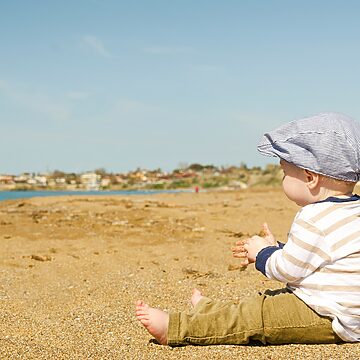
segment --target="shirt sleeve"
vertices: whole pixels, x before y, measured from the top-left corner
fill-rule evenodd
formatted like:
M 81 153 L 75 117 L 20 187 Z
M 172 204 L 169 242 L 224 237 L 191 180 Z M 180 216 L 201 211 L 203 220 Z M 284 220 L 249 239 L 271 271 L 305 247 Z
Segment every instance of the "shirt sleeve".
M 330 253 L 324 240 L 325 234 L 313 223 L 309 220 L 305 220 L 298 216 L 294 222 L 289 233 L 287 242 L 282 249 L 271 250 L 270 247 L 264 249 L 258 254 L 259 260 L 256 258 L 256 268 L 261 271 L 269 278 L 280 281 L 284 283 L 295 284 L 299 282 L 310 274 L 314 272 L 320 267 L 331 260 Z M 267 258 L 263 264 L 265 256 Z
M 266 265 L 267 261 L 274 252 L 281 249 L 280 247 L 276 246 L 270 246 L 261 250 L 258 254 L 256 258 L 255 266 L 257 270 L 258 270 L 264 274 L 266 277 Z

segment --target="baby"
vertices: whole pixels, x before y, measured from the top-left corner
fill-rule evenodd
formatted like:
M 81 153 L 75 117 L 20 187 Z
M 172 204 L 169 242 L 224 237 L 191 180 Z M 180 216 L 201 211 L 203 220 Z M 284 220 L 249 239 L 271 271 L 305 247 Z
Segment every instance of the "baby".
M 264 237 L 256 236 L 237 242 L 233 250 L 234 257 L 243 259 L 241 264 L 255 263 L 255 267 L 267 277 L 285 283 L 286 287 L 275 291 L 267 290 L 264 294 L 241 300 L 238 304 L 214 301 L 202 295 L 198 289 L 193 290 L 191 301 L 193 308 L 190 312 L 166 312 L 153 308 L 141 301 L 136 302 L 136 317 L 160 344 L 174 345 L 197 344 L 201 345 L 220 344 L 246 344 L 254 340 L 267 344 L 360 342 L 360 197 L 353 194 L 354 187 L 360 179 L 360 123 L 343 114 L 335 113 L 323 113 L 318 115 L 290 122 L 271 132 L 265 134 L 258 147 L 261 154 L 278 157 L 283 171 L 283 189 L 287 197 L 301 207 L 291 227 L 286 244 L 277 242 L 266 223 L 264 226 Z

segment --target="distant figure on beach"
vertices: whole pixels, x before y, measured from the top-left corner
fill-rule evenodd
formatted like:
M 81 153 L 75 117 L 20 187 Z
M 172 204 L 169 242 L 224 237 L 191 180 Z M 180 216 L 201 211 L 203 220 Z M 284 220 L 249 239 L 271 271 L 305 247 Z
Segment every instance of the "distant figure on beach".
M 291 226 L 286 244 L 277 242 L 266 223 L 264 226 L 264 237 L 254 236 L 243 241 L 238 241 L 233 249 L 233 257 L 242 258 L 243 266 L 255 262 L 255 267 L 267 277 L 284 283 L 286 287 L 276 290 L 268 290 L 257 296 L 242 300 L 238 304 L 218 302 L 204 296 L 195 288 L 191 298 L 193 309 L 188 312 L 167 312 L 151 307 L 140 300 L 136 303 L 136 316 L 150 334 L 154 336 L 160 344 L 174 345 L 196 344 L 201 345 L 224 344 L 247 344 L 254 339 L 264 344 L 360 342 L 360 196 L 353 193 L 355 185 L 360 179 L 360 123 L 345 115 L 337 113 L 322 113 L 315 116 L 292 121 L 264 135 L 257 148 L 263 155 L 279 157 L 283 172 L 283 189 L 288 199 L 301 206 Z
M 195 193 L 199 193 L 199 187 L 197 185 L 195 188 Z

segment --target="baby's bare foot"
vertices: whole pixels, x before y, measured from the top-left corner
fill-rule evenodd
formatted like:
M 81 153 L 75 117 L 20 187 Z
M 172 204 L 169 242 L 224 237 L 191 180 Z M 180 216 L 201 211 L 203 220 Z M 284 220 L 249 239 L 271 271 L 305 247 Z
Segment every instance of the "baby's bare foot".
M 168 313 L 158 309 L 152 308 L 144 302 L 140 300 L 136 302 L 136 315 L 138 319 L 152 336 L 156 337 L 155 338 L 160 344 L 165 345 L 167 344 L 167 334 L 169 319 L 169 315 Z
M 203 297 L 202 293 L 197 289 L 195 288 L 194 287 L 193 292 L 191 298 L 191 302 L 193 307 L 195 307 L 197 304 Z

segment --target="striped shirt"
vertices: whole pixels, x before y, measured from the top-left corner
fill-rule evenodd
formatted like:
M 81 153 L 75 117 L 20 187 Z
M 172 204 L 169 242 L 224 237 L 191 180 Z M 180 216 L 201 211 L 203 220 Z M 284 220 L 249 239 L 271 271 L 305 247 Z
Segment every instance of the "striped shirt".
M 335 333 L 345 341 L 354 342 L 360 341 L 360 197 L 355 195 L 349 199 L 332 198 L 303 207 L 297 214 L 291 227 L 287 242 L 283 248 L 275 247 L 266 248 L 258 254 L 257 266 L 259 270 L 259 263 L 263 262 L 265 276 L 286 283 L 288 288 L 297 296 L 320 315 L 332 318 L 332 326 Z

